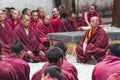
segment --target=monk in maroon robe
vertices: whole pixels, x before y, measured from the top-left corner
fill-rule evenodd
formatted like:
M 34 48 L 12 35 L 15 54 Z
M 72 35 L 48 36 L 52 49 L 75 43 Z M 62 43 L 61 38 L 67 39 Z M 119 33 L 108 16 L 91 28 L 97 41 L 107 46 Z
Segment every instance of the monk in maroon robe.
M 38 35 L 40 40 L 42 43 L 43 44 L 47 47 L 51 46 L 49 45 L 49 41 L 47 37 L 48 32 L 49 33 L 52 33 L 53 31 L 53 30 L 50 23 L 51 19 L 52 18 L 48 15 L 46 15 L 44 19 L 43 23 L 39 24 L 39 26 L 36 26 L 36 31 Z
M 31 16 L 31 12 L 29 8 L 25 8 L 22 10 L 22 14 L 25 14 Z
M 17 41 L 18 42 L 14 42 L 11 47 L 11 52 L 12 54 L 5 56 L 2 60 L 12 65 L 15 70 L 18 77 L 18 79 L 16 80 L 30 80 L 29 77 L 30 72 L 30 68 L 27 62 L 23 61 L 22 58 L 24 55 L 24 47 L 22 43 Z
M 51 21 L 51 25 L 53 29 L 53 32 L 58 32 L 58 31 L 60 24 L 60 16 L 58 8 L 53 8 L 52 11 L 52 16 L 53 14 Z
M 50 49 L 49 48 L 47 55 L 47 59 L 48 57 L 49 64 L 46 64 L 46 65 L 41 68 L 43 69 L 41 69 L 34 74 L 32 78 L 32 80 L 40 80 L 43 72 L 44 70 L 47 66 L 51 66 L 55 65 L 59 67 L 61 67 L 63 62 L 63 51 L 59 48 L 55 47 Z M 70 72 L 63 70 L 65 69 L 60 68 L 62 72 L 62 80 L 76 80 Z
M 68 10 L 67 12 L 65 5 L 60 5 L 59 8 L 60 18 L 61 20 L 66 18 L 68 14 Z
M 45 12 L 43 7 L 41 7 L 37 8 L 37 9 L 39 17 L 39 20 L 42 21 L 44 20 L 45 16 Z
M 59 32 L 66 32 L 79 31 L 79 30 L 76 23 L 75 22 L 76 16 L 73 12 L 69 12 L 67 18 L 65 18 L 65 19 L 61 21 L 59 28 Z
M 10 24 L 5 21 L 5 14 L 1 9 L 0 12 L 0 41 L 2 42 L 3 46 L 3 50 L 2 55 L 10 54 L 10 47 L 12 43 L 12 31 L 10 25 Z
M 120 44 L 118 43 L 112 43 L 109 45 L 109 49 L 107 53 L 107 57 L 102 61 L 95 66 L 92 74 L 92 80 L 107 80 L 107 78 L 111 75 L 120 71 Z M 114 80 L 113 78 L 112 80 Z
M 13 10 L 11 16 L 11 17 L 6 20 L 10 25 L 12 29 L 13 31 L 14 29 L 14 28 L 20 24 L 20 12 L 17 10 Z
M 39 19 L 37 10 L 33 10 L 32 12 L 31 10 L 31 15 L 30 26 L 34 31 L 35 29 L 35 28 L 39 26 L 39 25 L 43 22 L 39 20 L 41 19 Z
M 91 5 L 89 9 L 89 11 L 85 12 L 85 26 L 90 26 L 90 22 L 91 18 L 95 16 L 100 17 L 98 12 L 96 12 L 97 6 L 95 5 Z M 100 19 L 100 25 L 102 25 L 102 21 Z
M 29 55 L 28 58 L 26 56 L 24 59 L 26 58 L 27 62 L 28 61 L 31 60 L 29 61 L 33 60 L 34 62 L 45 61 L 45 53 L 46 49 L 45 48 L 41 43 L 38 38 L 38 37 L 34 31 L 29 25 L 30 21 L 29 23 L 30 19 L 30 16 L 26 15 L 22 15 L 21 20 L 21 24 L 18 26 L 17 26 L 13 32 L 13 37 L 14 41 L 21 41 L 25 46 L 25 50 L 28 54 Z
M 102 60 L 105 56 L 105 54 L 108 48 L 108 39 L 107 35 L 103 29 L 103 28 L 99 26 L 99 21 L 100 23 L 99 17 L 92 17 L 91 22 L 91 29 L 88 30 L 85 34 L 80 42 L 80 43 L 77 47 L 76 49 L 77 59 L 78 62 L 82 62 L 84 63 L 92 59 L 91 58 L 91 57 L 95 57 L 93 58 L 96 59 L 98 62 Z

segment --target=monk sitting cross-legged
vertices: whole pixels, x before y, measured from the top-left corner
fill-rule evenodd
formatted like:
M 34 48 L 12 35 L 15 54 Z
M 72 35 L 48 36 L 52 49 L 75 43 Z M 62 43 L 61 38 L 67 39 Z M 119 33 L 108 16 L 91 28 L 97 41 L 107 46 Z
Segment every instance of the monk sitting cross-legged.
M 103 29 L 103 28 L 99 26 L 100 19 L 98 18 L 100 17 L 92 17 L 91 22 L 91 29 L 88 30 L 85 34 L 80 42 L 81 43 L 77 46 L 76 50 L 77 56 L 77 61 L 80 62 L 84 63 L 88 61 L 89 60 L 91 60 L 91 57 L 97 60 L 98 62 L 102 60 L 105 56 L 105 54 L 108 48 L 108 39 L 107 35 Z

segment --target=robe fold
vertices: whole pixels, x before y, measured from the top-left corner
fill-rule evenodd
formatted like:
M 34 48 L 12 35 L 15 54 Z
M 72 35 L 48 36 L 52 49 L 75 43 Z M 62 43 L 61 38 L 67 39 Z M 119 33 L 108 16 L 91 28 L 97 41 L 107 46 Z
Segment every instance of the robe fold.
M 18 78 L 14 69 L 12 65 L 8 63 L 7 63 L 4 61 L 0 59 L 0 80 L 18 80 Z
M 92 36 L 88 39 L 87 43 L 87 47 L 85 53 L 83 53 L 83 44 L 85 40 L 86 36 L 88 36 L 88 34 L 90 30 L 91 29 L 88 30 L 82 38 L 79 45 L 78 45 L 76 49 L 77 59 L 81 61 L 81 62 L 85 62 L 89 60 L 90 60 L 92 55 L 99 61 L 100 61 L 105 58 L 105 54 L 108 48 L 109 43 L 108 45 L 108 39 L 107 35 L 103 29 L 102 27 L 98 27 L 96 31 L 95 31 L 93 35 L 92 33 Z
M 23 26 L 19 25 L 20 26 L 17 26 L 13 32 L 13 40 L 16 41 L 20 41 L 24 44 L 26 53 L 28 51 L 32 51 L 32 52 L 34 55 L 33 60 L 36 62 L 42 61 L 46 61 L 46 60 L 45 56 L 44 58 L 39 55 L 39 51 L 44 51 L 46 54 L 46 49 L 45 48 L 41 43 L 39 40 L 37 35 L 31 27 L 28 28 L 28 33 L 30 34 L 27 35 Z M 28 59 L 30 58 L 27 58 L 26 61 L 30 61 Z
M 116 72 L 118 73 L 115 73 L 111 75 L 106 79 L 108 80 L 120 80 L 120 72 Z
M 75 22 L 69 23 L 67 19 L 67 18 L 63 20 L 62 20 L 59 27 L 59 32 L 66 32 L 79 31 L 79 30 Z
M 12 40 L 13 36 L 12 38 L 12 31 L 9 23 L 5 22 L 4 24 L 5 24 L 3 28 L 0 24 L 0 41 L 2 42 L 3 46 L 3 50 L 2 55 L 5 55 L 10 54 L 10 49 L 12 42 L 13 38 Z
M 51 21 L 51 25 L 53 30 L 53 32 L 58 32 L 58 31 L 60 24 L 60 18 L 56 18 L 52 17 Z
M 120 71 L 120 58 L 115 56 L 109 55 L 111 56 L 108 56 L 102 61 L 95 66 L 92 74 L 92 80 L 107 80 L 108 77 L 112 74 L 116 73 Z M 112 80 L 113 80 L 113 79 L 112 78 Z
M 52 26 L 51 28 L 51 24 L 47 26 L 44 25 L 44 23 L 40 23 L 42 24 L 39 24 L 39 26 L 36 26 L 36 31 L 40 40 L 42 43 L 43 44 L 47 47 L 49 47 L 49 41 L 47 35 L 48 33 L 52 33 L 53 31 Z
M 18 79 L 16 80 L 30 80 L 29 77 L 30 72 L 30 68 L 27 62 L 24 61 L 19 57 L 15 54 L 12 54 L 5 56 L 2 60 L 12 65 L 15 70 L 18 77 Z
M 32 80 L 41 80 L 41 76 L 45 68 L 48 66 L 55 65 L 53 64 L 48 64 L 50 63 L 46 64 L 38 71 L 33 75 Z M 76 80 L 70 72 L 66 71 L 65 70 L 61 68 L 62 74 L 62 80 Z

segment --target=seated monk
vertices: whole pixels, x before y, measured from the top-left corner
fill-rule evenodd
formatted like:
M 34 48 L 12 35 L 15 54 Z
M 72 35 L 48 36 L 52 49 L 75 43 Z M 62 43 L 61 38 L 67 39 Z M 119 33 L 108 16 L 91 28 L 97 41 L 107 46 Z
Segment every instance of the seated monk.
M 62 80 L 62 74 L 61 70 L 58 66 L 52 65 L 54 66 L 49 66 L 45 68 L 44 72 L 42 74 L 41 80 Z
M 51 25 L 53 29 L 53 32 L 58 32 L 58 31 L 60 24 L 60 16 L 58 8 L 53 8 L 52 11 L 52 16 L 53 14 L 51 21 Z
M 34 31 L 36 27 L 40 26 L 41 22 L 39 19 L 37 10 L 32 10 L 31 13 L 30 26 Z
M 43 23 L 39 24 L 39 26 L 36 26 L 36 31 L 38 35 L 40 40 L 42 43 L 43 44 L 47 47 L 49 47 L 50 46 L 49 41 L 47 37 L 48 32 L 49 33 L 52 33 L 53 31 L 53 30 L 50 23 L 51 19 L 52 18 L 48 15 L 46 15 L 44 19 Z
M 74 79 L 73 75 L 69 72 L 64 70 L 64 69 L 61 68 L 61 67 L 63 63 L 63 56 L 64 58 L 62 49 L 58 48 L 59 47 L 54 47 L 50 49 L 49 49 L 47 54 L 46 54 L 49 62 L 50 63 L 44 66 L 38 71 L 33 75 L 32 80 L 40 80 L 43 72 L 44 71 L 46 67 L 55 65 L 56 66 L 57 66 L 61 69 L 62 73 L 62 80 L 77 80 L 75 79 Z
M 5 55 L 10 54 L 10 47 L 12 43 L 12 32 L 11 27 L 9 23 L 5 21 L 6 16 L 4 12 L 2 11 L 4 10 L 0 10 L 0 41 L 2 42 L 3 46 L 3 50 L 2 55 Z
M 25 48 L 25 53 L 26 51 L 28 55 L 25 55 L 27 56 L 23 58 L 27 61 L 39 62 L 40 61 L 46 61 L 45 57 L 45 53 L 46 49 L 45 48 L 41 43 L 38 38 L 38 37 L 34 31 L 35 30 L 31 29 L 30 24 L 30 16 L 29 16 L 25 14 L 26 15 L 22 15 L 21 17 L 21 21 L 20 25 L 15 28 L 13 32 L 13 37 L 14 41 L 20 41 L 24 44 Z
M 39 17 L 39 20 L 42 21 L 44 20 L 45 16 L 45 12 L 43 7 L 41 7 L 37 8 L 37 9 Z
M 106 54 L 106 58 L 95 66 L 92 74 L 92 80 L 107 80 L 109 76 L 120 71 L 120 44 L 118 43 L 111 43 L 109 46 L 109 48 Z M 114 80 L 113 78 L 112 80 Z
M 85 20 L 85 26 L 90 26 L 90 22 L 91 18 L 95 16 L 100 17 L 99 13 L 96 11 L 97 7 L 96 5 L 91 5 L 88 11 L 84 13 L 86 14 L 84 14 Z M 102 25 L 102 22 L 101 19 L 99 24 Z
M 12 65 L 6 62 L 1 59 L 2 47 L 2 43 L 0 41 L 0 80 L 19 80 L 16 78 L 18 78 L 14 69 Z
M 61 20 L 66 18 L 68 14 L 68 10 L 67 12 L 65 5 L 60 5 L 59 8 L 60 18 Z
M 91 20 L 91 27 L 85 34 L 82 38 L 79 45 L 77 46 L 76 51 L 77 57 L 77 61 L 80 62 L 84 63 L 92 59 L 91 58 L 91 57 L 95 57 L 93 58 L 96 59 L 98 62 L 102 60 L 105 56 L 105 54 L 108 48 L 108 38 L 106 33 L 103 28 L 99 26 L 100 19 L 98 18 L 100 17 L 92 17 Z
M 69 12 L 67 17 L 63 20 L 61 22 L 59 28 L 59 32 L 66 32 L 79 31 L 79 30 L 76 23 L 75 22 L 76 16 L 73 12 Z
M 17 80 L 30 80 L 29 77 L 30 72 L 30 68 L 28 64 L 28 63 L 23 60 L 22 59 L 23 55 L 24 57 L 24 45 L 20 42 L 17 41 L 13 43 L 11 47 L 11 53 L 13 54 L 8 55 L 1 59 L 4 61 L 12 65 L 15 70 L 16 74 L 17 74 L 18 78 Z
M 20 12 L 17 10 L 13 10 L 11 13 L 11 18 L 8 18 L 7 21 L 10 25 L 13 31 L 14 29 L 14 28 L 20 24 Z

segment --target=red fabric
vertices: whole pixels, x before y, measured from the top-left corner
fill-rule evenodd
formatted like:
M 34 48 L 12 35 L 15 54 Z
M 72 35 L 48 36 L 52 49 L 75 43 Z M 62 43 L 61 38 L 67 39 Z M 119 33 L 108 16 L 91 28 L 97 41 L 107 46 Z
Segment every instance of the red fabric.
M 115 73 L 111 75 L 106 79 L 108 80 L 120 80 L 120 72 L 116 72 L 118 73 Z
M 110 75 L 119 71 L 120 71 L 120 58 L 115 56 L 109 55 L 111 56 L 106 57 L 103 61 L 97 64 L 94 69 L 92 75 L 92 80 L 107 80 L 107 79 Z
M 11 64 L 5 62 L 0 59 L 0 80 L 18 80 L 17 77 L 16 73 L 14 69 Z
M 51 66 L 51 64 L 47 63 L 48 64 L 44 64 L 42 68 L 43 69 L 41 69 L 34 74 L 32 78 L 32 80 L 41 80 L 41 77 L 42 73 L 47 66 Z M 75 79 L 74 79 L 73 75 L 67 71 L 65 71 L 65 70 L 61 68 L 62 74 L 62 80 L 77 80 Z M 53 65 L 53 64 L 52 63 L 52 65 Z
M 3 55 L 10 54 L 10 49 L 12 42 L 12 31 L 10 27 L 10 24 L 6 22 L 5 23 L 4 29 L 1 24 L 0 26 L 0 41 L 2 42 L 3 46 L 3 52 L 2 53 Z
M 86 26 L 85 19 L 84 18 L 80 21 L 76 20 L 75 23 L 77 26 L 78 27 Z
M 60 20 L 61 19 L 57 18 L 52 17 L 51 21 L 51 25 L 53 29 L 53 32 L 58 32 L 58 31 L 60 24 Z
M 18 77 L 18 79 L 16 80 L 30 80 L 29 77 L 30 72 L 30 68 L 27 62 L 26 62 L 21 59 L 15 54 L 11 54 L 3 58 L 3 62 L 4 61 L 12 65 L 15 70 Z
M 12 30 L 16 29 L 14 28 L 20 24 L 20 17 L 19 17 L 16 24 L 15 23 L 13 19 L 11 18 L 6 19 L 6 20 L 10 25 L 12 29 Z
M 79 31 L 79 30 L 75 22 L 71 23 L 68 22 L 67 18 L 63 20 L 62 20 L 60 24 L 59 31 L 60 32 L 66 32 Z
M 43 22 L 39 19 L 35 22 L 32 21 L 32 18 L 30 21 L 30 26 L 34 31 L 36 27 L 39 26 L 40 22 L 41 23 Z
M 41 57 L 39 54 L 39 51 L 42 51 L 40 50 L 45 51 L 46 49 L 45 48 L 41 43 L 38 38 L 38 37 L 34 31 L 34 30 L 29 27 L 28 32 L 29 33 L 28 37 L 25 31 L 23 26 L 20 25 L 16 27 L 13 32 L 13 37 L 14 41 L 21 41 L 25 46 L 25 50 L 28 51 L 29 50 L 33 52 L 34 56 L 33 60 L 34 59 L 36 61 L 43 61 L 46 59 L 42 58 Z
M 100 17 L 99 13 L 95 12 L 92 14 L 91 15 L 89 11 L 87 12 L 88 14 L 88 22 L 90 23 L 91 18 L 95 16 Z M 102 20 L 100 20 L 100 25 L 102 25 Z M 85 21 L 85 26 L 88 26 L 86 22 Z
M 106 51 L 107 51 L 108 47 L 108 39 L 107 35 L 103 29 L 102 27 L 98 27 L 96 31 L 95 30 L 94 35 L 93 33 L 90 39 L 89 39 L 87 44 L 87 48 L 85 52 L 85 56 L 83 53 L 83 43 L 85 39 L 85 37 L 88 35 L 89 29 L 82 38 L 82 40 L 81 40 L 79 45 L 77 46 L 76 51 L 78 60 L 82 60 L 80 61 L 85 62 L 91 58 L 91 55 L 94 55 L 97 60 L 100 61 L 103 59 L 104 59 Z

